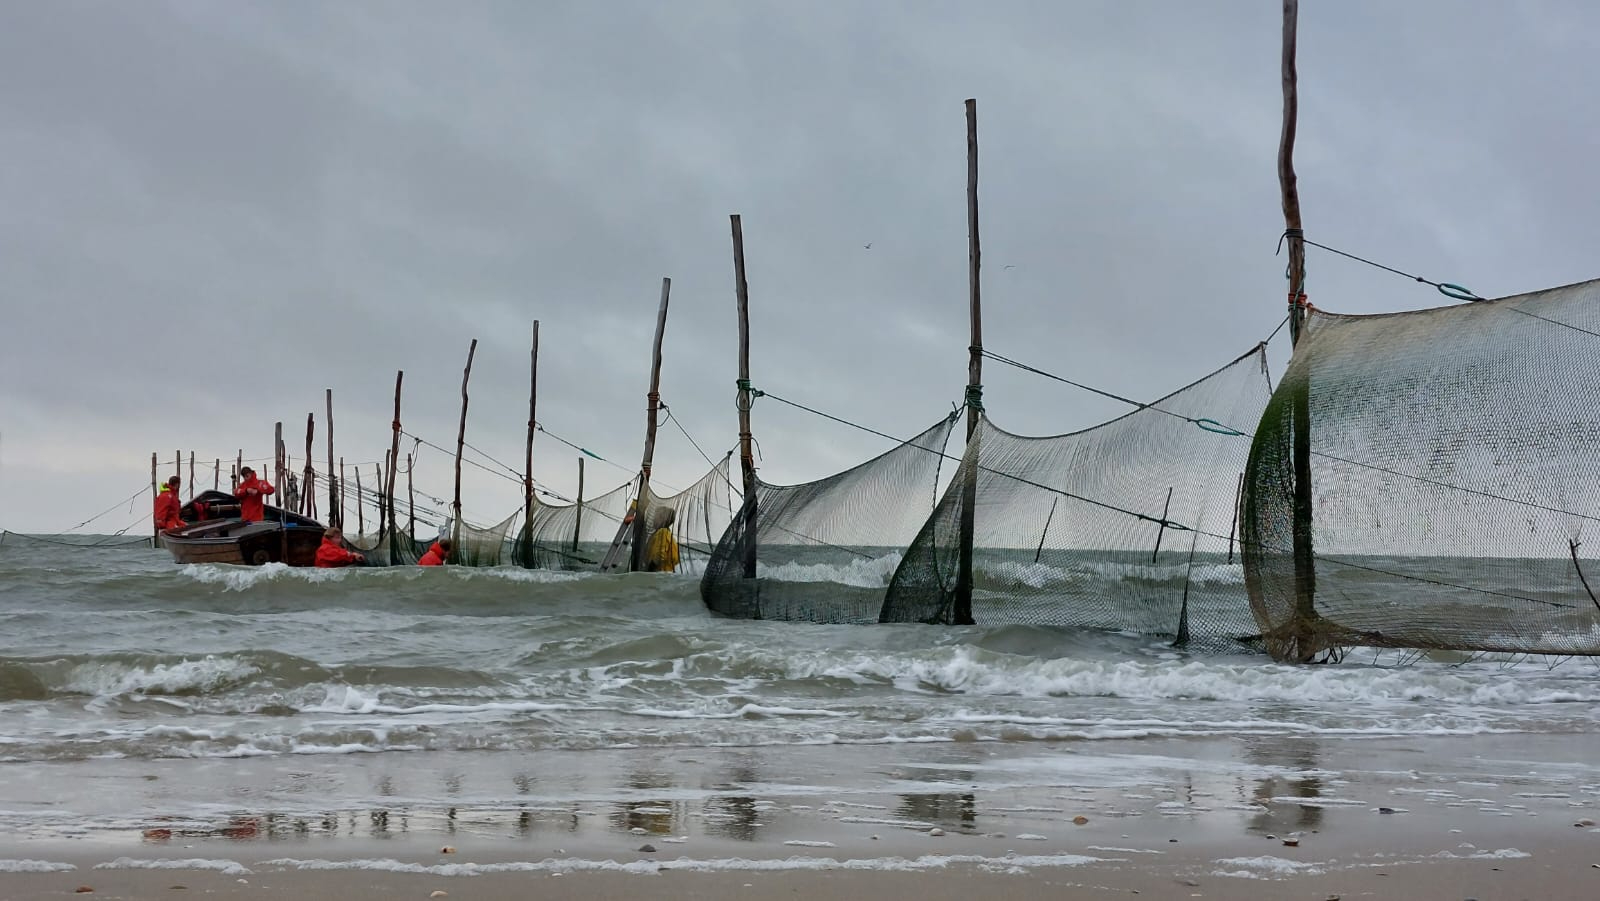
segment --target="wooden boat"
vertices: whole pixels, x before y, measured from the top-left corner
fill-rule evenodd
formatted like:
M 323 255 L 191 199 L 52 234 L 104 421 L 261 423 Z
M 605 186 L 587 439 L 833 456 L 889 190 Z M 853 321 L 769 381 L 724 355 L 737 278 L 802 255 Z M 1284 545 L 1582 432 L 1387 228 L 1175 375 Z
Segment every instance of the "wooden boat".
M 264 521 L 248 523 L 239 518 L 239 500 L 232 495 L 218 491 L 206 491 L 184 506 L 179 513 L 187 525 L 161 533 L 160 540 L 178 563 L 225 563 L 245 565 L 262 565 L 273 562 L 305 567 L 312 567 L 325 530 L 323 525 L 310 518 L 271 506 L 264 506 Z

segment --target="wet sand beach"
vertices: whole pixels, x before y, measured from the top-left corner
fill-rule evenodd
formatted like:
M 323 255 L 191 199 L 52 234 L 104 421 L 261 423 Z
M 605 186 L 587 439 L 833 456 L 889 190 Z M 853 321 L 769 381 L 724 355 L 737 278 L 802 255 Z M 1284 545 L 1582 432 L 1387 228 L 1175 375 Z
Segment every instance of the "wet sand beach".
M 389 755 L 376 767 L 357 758 L 235 761 L 225 770 L 183 761 L 104 762 L 98 775 L 71 792 L 47 767 L 33 767 L 36 787 L 80 808 L 96 796 L 113 805 L 99 827 L 35 828 L 6 837 L 0 859 L 0 899 L 62 898 L 89 887 L 95 897 L 145 899 L 192 897 L 427 898 L 759 898 L 798 897 L 968 899 L 987 894 L 1013 898 L 1244 898 L 1587 899 L 1600 895 L 1600 776 L 1562 736 L 1451 737 L 1328 742 L 1292 738 L 1247 742 L 1219 739 L 1072 744 L 750 748 L 555 753 L 515 759 L 505 754 Z M 206 794 L 216 797 L 216 816 L 160 816 L 162 799 L 192 811 Z M 390 801 L 357 809 L 337 800 L 357 784 Z

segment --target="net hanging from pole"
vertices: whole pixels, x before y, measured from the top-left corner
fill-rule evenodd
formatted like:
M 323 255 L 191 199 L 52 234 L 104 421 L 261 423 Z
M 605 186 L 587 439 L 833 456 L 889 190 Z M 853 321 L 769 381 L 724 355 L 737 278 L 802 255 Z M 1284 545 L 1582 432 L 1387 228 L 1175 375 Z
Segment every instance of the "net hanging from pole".
M 554 504 L 535 497 L 531 516 L 524 524 L 513 544 L 514 564 L 527 568 L 566 570 L 587 570 L 597 567 L 625 515 L 634 492 L 634 483 L 630 481 L 579 504 Z
M 1387 315 L 1345 316 L 1311 310 L 1291 363 L 1258 428 L 1247 473 L 1244 521 L 1246 573 L 1251 603 L 1270 652 L 1281 659 L 1306 660 L 1351 645 L 1600 655 L 1600 609 L 1582 582 L 1600 591 L 1600 328 L 1600 280 L 1498 300 Z M 1293 551 L 1295 406 L 1309 416 L 1312 581 L 1298 584 Z
M 757 480 L 757 489 L 719 540 L 701 579 L 701 598 L 714 613 L 741 618 L 840 623 L 877 622 L 888 579 L 906 546 L 933 508 L 945 445 L 958 419 L 951 414 L 912 439 L 867 462 L 824 479 L 782 487 Z M 745 578 L 744 565 L 753 542 L 756 577 Z M 755 502 L 755 529 L 750 528 L 749 505 Z
M 975 477 L 972 616 L 979 625 L 1030 624 L 1127 631 L 1178 638 L 1244 638 L 1255 632 L 1243 586 L 1242 564 L 1232 536 L 1236 501 L 1249 447 L 1249 433 L 1270 397 L 1264 344 L 1197 382 L 1119 418 L 1082 431 L 1051 437 L 1025 437 L 1006 432 L 983 417 L 942 500 L 912 543 L 891 582 L 880 616 L 884 622 L 953 623 L 964 479 Z
M 415 566 L 427 549 L 428 543 L 421 542 L 411 537 L 415 522 L 409 527 L 393 533 L 385 526 L 380 533 L 357 536 L 353 539 L 346 539 L 351 548 L 363 554 L 366 566 Z

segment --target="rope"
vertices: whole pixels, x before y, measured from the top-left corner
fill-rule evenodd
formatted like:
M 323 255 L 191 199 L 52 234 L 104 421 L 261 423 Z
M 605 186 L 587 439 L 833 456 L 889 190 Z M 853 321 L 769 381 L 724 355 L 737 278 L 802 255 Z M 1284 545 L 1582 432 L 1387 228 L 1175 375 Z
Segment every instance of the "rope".
M 1436 282 L 1374 261 L 1363 257 L 1298 236 L 1303 243 L 1435 288 L 1443 295 L 1452 299 L 1470 302 L 1481 302 L 1489 300 L 1458 284 Z M 1552 319 L 1512 306 L 1506 308 L 1528 317 L 1595 337 L 1600 337 L 1600 332 Z M 1287 230 L 1280 238 L 1279 247 L 1281 251 L 1284 238 L 1292 237 Z
M 1230 427 L 1213 419 L 1190 417 L 1148 403 L 1144 403 L 1107 391 L 1077 382 L 987 350 L 979 351 L 984 357 L 1121 402 L 1142 410 L 1148 409 L 1165 414 L 1195 425 L 1205 431 L 1228 436 L 1251 437 L 1249 433 Z M 974 386 L 969 386 L 968 390 L 969 396 Z M 977 409 L 983 409 L 980 402 Z

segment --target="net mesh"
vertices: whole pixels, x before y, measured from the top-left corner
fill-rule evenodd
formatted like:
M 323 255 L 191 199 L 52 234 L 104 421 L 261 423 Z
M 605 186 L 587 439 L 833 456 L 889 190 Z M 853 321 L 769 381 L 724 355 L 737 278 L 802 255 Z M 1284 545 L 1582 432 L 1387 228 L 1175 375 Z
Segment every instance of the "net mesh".
M 731 617 L 820 622 L 877 622 L 889 573 L 934 506 L 945 445 L 956 420 L 952 415 L 883 455 L 825 479 L 788 487 L 758 481 L 754 499 L 748 498 L 711 555 L 701 582 L 701 596 L 711 610 Z M 756 561 L 755 577 L 745 577 L 746 560 Z
M 1203 379 L 1125 416 L 1083 431 L 1052 437 L 1024 437 L 1007 432 L 982 419 L 940 504 L 915 539 L 893 577 L 882 611 L 883 621 L 954 623 L 960 522 L 969 478 L 975 480 L 972 617 L 978 624 L 1038 624 L 1127 631 L 1176 637 L 1241 638 L 1254 634 L 1234 533 L 1237 496 L 1249 448 L 1248 434 L 1271 395 L 1262 346 Z
M 634 484 L 629 482 L 579 504 L 552 504 L 535 498 L 532 515 L 524 524 L 513 544 L 515 564 L 527 568 L 570 570 L 583 570 L 597 567 L 626 513 Z
M 352 539 L 347 536 L 346 541 L 355 550 L 362 553 L 368 566 L 404 566 L 415 565 L 426 551 L 428 545 L 413 538 L 409 528 L 395 533 L 386 528 L 379 533 L 358 536 Z
M 1291 363 L 1260 424 L 1248 468 L 1244 528 L 1248 592 L 1269 651 L 1281 659 L 1309 660 L 1330 649 L 1353 645 L 1574 654 L 1600 654 L 1600 610 L 1581 582 L 1600 588 L 1599 542 L 1583 543 L 1600 529 L 1600 398 L 1591 388 L 1600 380 L 1600 281 L 1449 308 L 1373 316 L 1310 314 Z M 1309 485 L 1310 578 L 1297 577 L 1295 551 L 1295 434 L 1307 420 Z
M 514 522 L 521 514 L 520 510 L 498 523 L 488 526 L 473 526 L 463 522 L 459 525 L 449 562 L 454 565 L 481 567 L 492 567 L 511 559 L 511 549 L 507 547 L 507 537 Z

